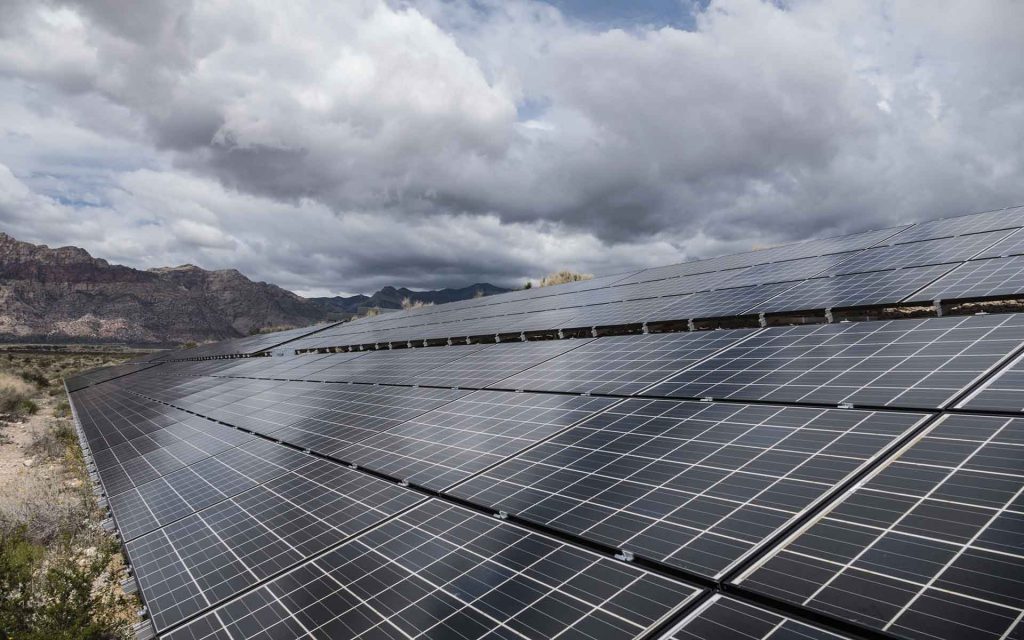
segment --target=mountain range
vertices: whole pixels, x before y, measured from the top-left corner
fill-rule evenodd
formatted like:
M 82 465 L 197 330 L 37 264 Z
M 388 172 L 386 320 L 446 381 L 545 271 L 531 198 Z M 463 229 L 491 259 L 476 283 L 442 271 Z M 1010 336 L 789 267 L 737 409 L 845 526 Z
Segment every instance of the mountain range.
M 435 291 L 414 291 L 404 288 L 386 287 L 371 295 L 307 299 L 271 283 L 254 282 L 235 269 L 209 271 L 190 264 L 141 270 L 110 263 L 74 246 L 54 248 L 22 242 L 0 231 L 0 342 L 116 342 L 137 345 L 168 345 L 224 339 L 249 335 L 259 330 L 305 326 L 328 320 L 346 319 L 369 308 L 400 309 L 404 298 L 425 303 L 440 303 L 507 291 L 489 284 Z

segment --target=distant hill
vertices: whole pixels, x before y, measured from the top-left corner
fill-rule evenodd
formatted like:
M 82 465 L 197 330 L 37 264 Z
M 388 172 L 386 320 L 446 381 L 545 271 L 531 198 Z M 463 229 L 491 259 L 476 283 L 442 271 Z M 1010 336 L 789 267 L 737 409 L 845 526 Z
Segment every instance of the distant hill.
M 403 301 L 407 299 L 411 302 L 421 302 L 425 304 L 439 304 L 504 293 L 510 290 L 486 283 L 478 283 L 462 288 L 447 288 L 439 290 L 415 291 L 405 288 L 385 287 L 370 296 L 360 294 L 353 296 L 317 297 L 309 299 L 329 311 L 350 314 L 362 313 L 368 308 L 401 309 Z
M 272 284 L 253 281 L 234 269 L 210 271 L 191 265 L 141 270 L 109 263 L 73 246 L 54 248 L 20 241 L 0 232 L 0 342 L 123 342 L 140 345 L 165 345 L 216 340 L 244 336 L 263 329 L 305 326 L 328 320 L 344 319 L 359 311 L 360 305 L 400 308 L 403 297 L 437 303 L 473 297 L 478 289 L 489 295 L 506 290 L 486 284 L 424 293 L 387 287 L 370 296 L 307 299 Z

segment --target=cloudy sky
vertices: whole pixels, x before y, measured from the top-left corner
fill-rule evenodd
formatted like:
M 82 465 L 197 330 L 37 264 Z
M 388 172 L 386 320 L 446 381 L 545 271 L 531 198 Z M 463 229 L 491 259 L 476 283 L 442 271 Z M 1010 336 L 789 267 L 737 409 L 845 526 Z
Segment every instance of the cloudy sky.
M 207 268 L 233 268 L 304 294 L 368 292 L 388 283 L 422 289 L 484 281 L 509 285 L 564 267 L 599 274 L 1024 202 L 1024 3 L 1019 0 L 776 0 L 489 1 L 200 0 L 1 0 L 0 5 L 0 229 L 26 241 L 83 246 L 97 256 L 138 267 L 194 263 Z

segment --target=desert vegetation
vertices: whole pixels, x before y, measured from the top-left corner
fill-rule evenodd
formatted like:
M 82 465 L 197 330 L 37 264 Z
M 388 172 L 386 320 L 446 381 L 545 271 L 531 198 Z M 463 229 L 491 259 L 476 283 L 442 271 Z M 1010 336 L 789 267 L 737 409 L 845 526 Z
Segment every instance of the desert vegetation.
M 89 640 L 129 638 L 138 602 L 124 593 L 119 585 L 125 574 L 118 541 L 99 526 L 104 516 L 96 502 L 74 430 L 71 413 L 61 379 L 85 369 L 123 361 L 129 354 L 24 352 L 0 351 L 0 640 L 84 639 Z
M 568 270 L 561 270 L 542 277 L 536 286 L 540 287 L 544 287 L 580 281 L 591 280 L 594 276 L 591 274 L 581 273 Z M 526 283 L 525 289 L 529 289 L 533 287 L 532 281 Z
M 420 300 L 413 300 L 408 297 L 404 297 L 401 302 L 401 308 L 404 310 L 420 309 L 419 308 L 434 306 L 434 302 L 427 302 Z

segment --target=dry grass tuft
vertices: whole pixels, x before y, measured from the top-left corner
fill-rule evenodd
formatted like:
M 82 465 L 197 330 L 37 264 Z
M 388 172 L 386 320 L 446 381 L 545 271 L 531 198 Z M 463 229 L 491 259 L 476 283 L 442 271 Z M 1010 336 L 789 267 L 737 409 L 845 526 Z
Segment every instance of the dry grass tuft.
M 407 310 L 418 309 L 420 308 L 434 306 L 434 302 L 427 302 L 420 300 L 415 301 L 408 297 L 402 298 L 401 305 L 403 310 Z
M 589 280 L 593 278 L 592 274 L 579 273 L 567 270 L 562 270 L 543 277 L 539 282 L 538 287 L 544 287 L 574 282 Z
M 7 414 L 22 415 L 34 413 L 39 409 L 32 399 L 36 392 L 36 388 L 21 377 L 0 371 L 0 414 Z

